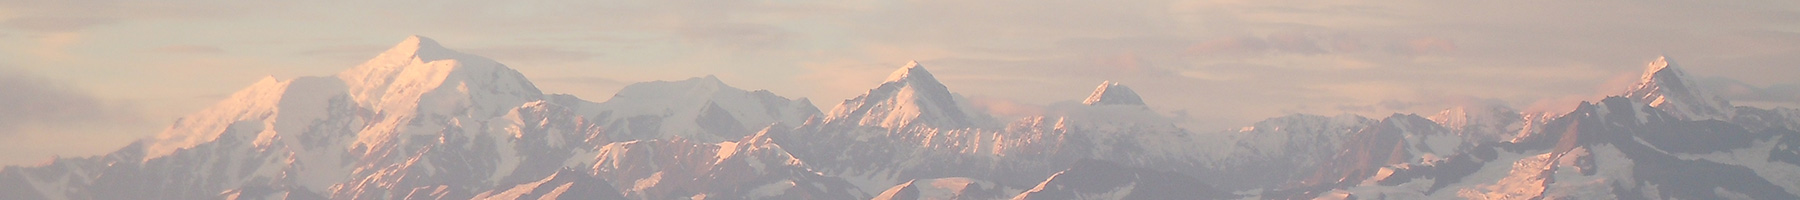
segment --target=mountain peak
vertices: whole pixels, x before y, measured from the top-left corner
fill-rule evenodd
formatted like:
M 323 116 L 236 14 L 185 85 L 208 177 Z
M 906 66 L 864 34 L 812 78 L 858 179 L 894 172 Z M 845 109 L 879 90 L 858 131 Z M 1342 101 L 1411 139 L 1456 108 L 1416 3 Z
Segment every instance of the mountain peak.
M 340 73 L 336 76 L 347 84 L 349 92 L 359 105 L 383 110 L 411 112 L 417 108 L 415 104 L 426 104 L 418 102 L 427 93 L 439 94 L 442 101 L 452 101 L 457 103 L 437 103 L 444 106 L 462 103 L 472 104 L 485 114 L 495 114 L 486 112 L 502 112 L 504 108 L 516 105 L 520 102 L 541 97 L 541 92 L 522 75 L 516 71 L 488 58 L 461 53 L 441 46 L 437 41 L 421 36 L 414 35 L 406 38 L 388 50 L 358 66 Z
M 1666 56 L 1661 56 L 1648 64 L 1640 82 L 1628 90 L 1625 96 L 1631 99 L 1666 111 L 1684 120 L 1703 120 L 1710 119 L 1725 120 L 1729 118 L 1734 110 L 1733 106 L 1721 97 L 1704 90 L 1698 85 L 1679 67 Z
M 730 86 L 725 83 L 720 79 L 714 75 L 708 75 L 701 77 L 695 78 L 695 79 L 711 86 L 721 88 L 729 88 Z
M 478 65 L 483 66 L 498 65 L 498 63 L 488 59 L 477 56 L 469 55 L 449 49 L 440 45 L 437 41 L 423 36 L 413 35 L 406 38 L 375 57 L 352 69 L 341 72 L 339 76 L 366 76 L 398 71 L 397 67 L 416 66 L 441 60 L 455 60 L 463 65 Z
M 1686 76 L 1684 71 L 1674 67 L 1667 56 L 1659 56 L 1656 60 L 1652 61 L 1647 65 L 1640 82 L 1652 82 L 1656 75 L 1666 70 L 1673 76 Z
M 890 75 L 885 82 L 917 81 L 936 83 L 938 82 L 932 74 L 916 61 L 910 61 L 905 66 L 890 74 Z
M 1103 105 L 1146 105 L 1142 100 L 1139 95 L 1129 88 L 1117 82 L 1108 81 L 1104 81 L 1082 104 L 1098 106 Z
M 434 40 L 423 36 L 415 35 L 410 35 L 399 43 L 382 53 L 378 58 L 403 59 L 409 59 L 416 58 L 427 62 L 437 60 L 450 59 L 462 55 L 462 53 L 447 49 Z
M 875 126 L 889 128 L 898 128 L 921 124 L 941 128 L 960 128 L 972 126 L 968 122 L 972 117 L 961 109 L 948 89 L 934 77 L 921 65 L 914 60 L 891 74 L 887 81 L 863 95 L 845 101 L 832 110 L 825 121 L 851 123 L 863 126 Z
M 406 38 L 399 44 L 397 46 L 425 47 L 436 48 L 443 48 L 436 41 L 427 37 L 422 36 L 418 35 L 411 35 Z

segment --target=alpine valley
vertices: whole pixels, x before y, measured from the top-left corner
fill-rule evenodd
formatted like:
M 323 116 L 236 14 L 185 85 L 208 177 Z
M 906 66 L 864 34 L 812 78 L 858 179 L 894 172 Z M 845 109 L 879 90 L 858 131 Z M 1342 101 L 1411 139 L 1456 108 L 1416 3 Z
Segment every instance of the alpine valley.
M 1177 128 L 1175 119 L 1157 113 L 1124 83 L 1103 82 L 1080 104 L 1052 105 L 1044 115 L 1002 119 L 975 109 L 919 63 L 905 64 L 867 92 L 822 111 L 807 99 L 791 99 L 763 90 L 749 91 L 729 86 L 713 76 L 631 84 L 601 103 L 561 94 L 544 94 L 522 75 L 497 61 L 444 48 L 431 39 L 413 36 L 360 65 L 331 76 L 261 80 L 210 107 L 177 120 L 164 131 L 104 155 L 57 159 L 43 164 L 0 168 L 0 199 L 850 199 L 1800 199 L 1800 109 L 1735 106 L 1699 86 L 1674 63 L 1663 57 L 1649 63 L 1640 82 L 1628 90 L 1557 112 L 1524 112 L 1502 105 L 1462 106 L 1429 115 L 1397 114 L 1382 117 L 1283 115 L 1233 130 L 1200 131 Z

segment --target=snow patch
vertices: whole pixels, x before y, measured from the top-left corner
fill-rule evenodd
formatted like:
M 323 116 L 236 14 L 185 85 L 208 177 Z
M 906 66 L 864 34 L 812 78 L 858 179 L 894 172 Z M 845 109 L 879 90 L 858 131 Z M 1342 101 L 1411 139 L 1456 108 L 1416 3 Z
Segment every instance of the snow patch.
M 634 181 L 633 189 L 630 191 L 644 191 L 649 188 L 657 185 L 661 181 L 663 173 L 662 170 L 654 173 L 648 177 Z

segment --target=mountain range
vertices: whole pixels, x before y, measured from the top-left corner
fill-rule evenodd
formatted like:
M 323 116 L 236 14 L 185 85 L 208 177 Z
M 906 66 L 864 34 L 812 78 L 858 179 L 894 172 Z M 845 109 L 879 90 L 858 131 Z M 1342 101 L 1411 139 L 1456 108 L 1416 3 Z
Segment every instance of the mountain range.
M 364 63 L 334 75 L 262 80 L 201 111 L 181 118 L 162 132 L 100 156 L 56 159 L 46 164 L 0 168 L 0 199 L 1800 199 L 1800 109 L 1736 106 L 1700 86 L 1667 57 L 1649 63 L 1641 80 L 1628 90 L 1557 112 L 1526 112 L 1496 104 L 1454 107 L 1433 115 L 1395 114 L 1379 118 L 1297 114 L 1275 117 L 1234 130 L 1200 131 L 1177 128 L 1175 119 L 1156 112 L 1125 84 L 1105 81 L 1078 105 L 1052 105 L 1044 115 L 1002 119 L 973 108 L 917 62 L 906 64 L 867 92 L 822 111 L 806 98 L 792 99 L 766 91 L 737 89 L 712 76 L 631 84 L 605 101 L 596 102 L 562 94 L 545 94 L 518 72 L 497 61 L 452 50 L 426 37 L 412 36 Z

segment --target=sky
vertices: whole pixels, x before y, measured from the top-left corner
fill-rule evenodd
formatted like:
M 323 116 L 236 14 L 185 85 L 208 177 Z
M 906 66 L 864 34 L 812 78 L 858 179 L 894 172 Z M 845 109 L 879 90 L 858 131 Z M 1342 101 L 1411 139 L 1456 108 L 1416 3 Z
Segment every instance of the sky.
M 36 164 L 57 156 L 97 156 L 159 132 L 178 118 L 206 107 L 264 77 L 327 76 L 361 63 L 412 34 L 430 37 L 449 48 L 495 59 L 523 73 L 546 92 L 570 94 L 600 102 L 628 83 L 714 75 L 737 88 L 768 90 L 789 98 L 809 98 L 824 110 L 878 85 L 886 75 L 909 61 L 919 61 L 956 93 L 996 116 L 1022 116 L 1043 112 L 1042 106 L 1081 100 L 1104 80 L 1118 81 L 1135 89 L 1152 108 L 1176 118 L 1189 129 L 1224 130 L 1287 114 L 1386 116 L 1395 113 L 1430 114 L 1457 105 L 1501 104 L 1528 111 L 1553 111 L 1621 92 L 1638 79 L 1647 63 L 1663 55 L 1736 104 L 1761 107 L 1800 107 L 1800 19 L 1800 1 L 1534 0 L 1512 1 L 1375 0 L 1306 1 L 1294 0 L 1204 0 L 1060 1 L 1056 0 L 920 1 L 558 1 L 148 1 L 102 0 L 72 1 L 0 0 L 0 165 Z

